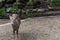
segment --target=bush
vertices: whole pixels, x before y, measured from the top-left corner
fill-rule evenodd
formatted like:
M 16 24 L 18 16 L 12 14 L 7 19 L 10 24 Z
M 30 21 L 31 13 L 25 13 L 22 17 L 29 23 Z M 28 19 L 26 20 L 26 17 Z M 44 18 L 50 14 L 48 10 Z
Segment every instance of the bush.
M 18 11 L 17 12 L 18 14 L 19 12 L 20 17 L 23 19 L 30 17 L 36 17 L 41 15 L 43 13 L 41 11 L 37 11 L 36 9 L 36 11 L 30 10 L 22 11 L 24 10 L 20 10 Z M 0 18 L 6 18 L 4 19 L 9 18 L 7 14 L 5 13 L 5 9 L 0 9 Z M 16 12 L 16 10 L 14 11 Z M 12 11 L 12 13 L 13 13 L 13 12 Z M 11 14 L 11 13 L 10 12 L 10 14 Z
M 4 19 L 3 18 L 5 19 L 8 18 L 7 13 L 6 15 L 5 11 L 4 8 L 0 9 L 0 19 Z
M 24 11 L 26 12 L 22 12 L 21 18 L 24 19 L 30 17 L 36 17 L 42 15 L 42 12 L 41 11 L 37 11 L 29 10 Z M 19 12 L 19 14 L 20 14 L 20 13 Z
M 60 0 L 52 0 L 52 4 L 49 6 L 56 7 L 60 7 Z

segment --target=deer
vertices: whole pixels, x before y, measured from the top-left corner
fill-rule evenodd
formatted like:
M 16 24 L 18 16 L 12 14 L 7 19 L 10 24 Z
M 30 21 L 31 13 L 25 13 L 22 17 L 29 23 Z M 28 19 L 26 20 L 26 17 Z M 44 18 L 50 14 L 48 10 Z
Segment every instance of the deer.
M 8 17 L 10 18 L 13 31 L 14 38 L 16 33 L 17 37 L 18 37 L 18 35 L 19 27 L 21 23 L 21 19 L 20 19 L 18 14 L 16 13 L 15 13 L 10 16 Z

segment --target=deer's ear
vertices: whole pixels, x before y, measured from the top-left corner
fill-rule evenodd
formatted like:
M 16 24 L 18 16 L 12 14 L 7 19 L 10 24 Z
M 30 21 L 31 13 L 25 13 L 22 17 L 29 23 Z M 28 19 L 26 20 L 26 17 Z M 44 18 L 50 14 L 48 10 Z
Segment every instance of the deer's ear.
M 12 20 L 12 16 L 9 16 L 10 20 Z

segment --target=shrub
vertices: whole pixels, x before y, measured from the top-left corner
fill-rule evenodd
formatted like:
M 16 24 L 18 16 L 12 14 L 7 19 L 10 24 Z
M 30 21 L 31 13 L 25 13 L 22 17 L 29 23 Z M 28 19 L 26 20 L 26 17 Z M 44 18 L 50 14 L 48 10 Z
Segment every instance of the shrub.
M 31 10 L 27 10 L 24 12 L 22 11 L 21 19 L 22 17 L 22 19 L 30 17 L 36 17 L 42 15 L 42 12 L 40 11 L 35 11 Z M 19 14 L 20 14 L 20 13 L 19 12 Z
M 3 8 L 1 9 L 0 10 L 0 18 L 3 19 L 4 17 L 4 19 L 8 18 L 7 14 L 5 13 L 5 9 Z

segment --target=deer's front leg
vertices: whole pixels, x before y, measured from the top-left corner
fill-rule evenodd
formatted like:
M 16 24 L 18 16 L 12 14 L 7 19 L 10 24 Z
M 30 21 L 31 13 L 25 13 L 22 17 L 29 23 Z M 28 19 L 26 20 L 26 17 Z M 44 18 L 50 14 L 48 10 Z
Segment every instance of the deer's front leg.
M 18 39 L 18 30 L 16 30 L 17 37 Z
M 15 32 L 14 25 L 12 23 L 13 34 L 13 35 L 15 39 Z

